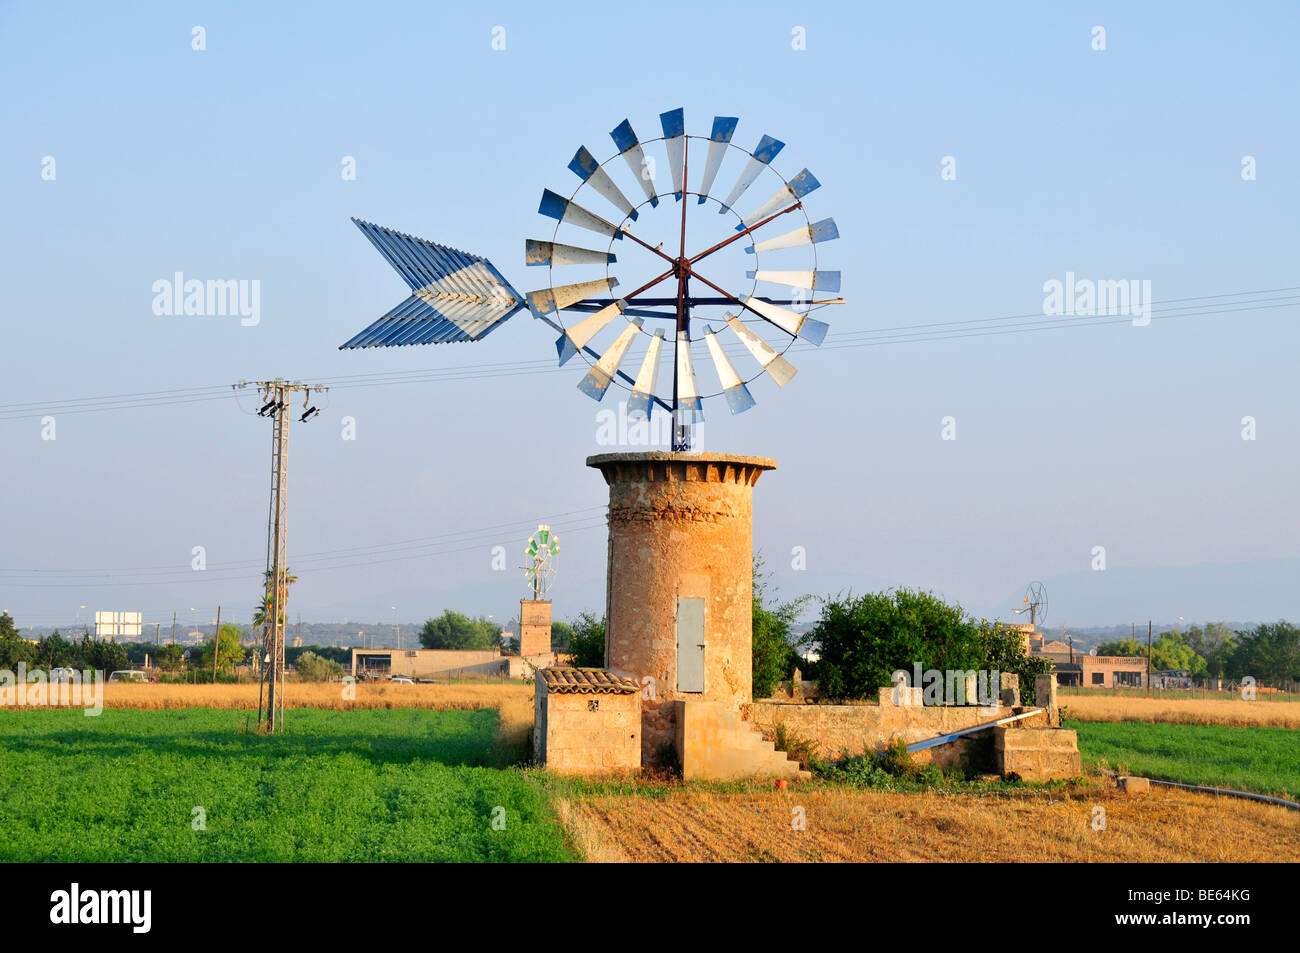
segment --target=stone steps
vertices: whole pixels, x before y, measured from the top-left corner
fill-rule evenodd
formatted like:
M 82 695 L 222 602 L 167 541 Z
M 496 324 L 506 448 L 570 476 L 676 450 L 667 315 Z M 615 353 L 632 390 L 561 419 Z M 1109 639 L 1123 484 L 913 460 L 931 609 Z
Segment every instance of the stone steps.
M 743 778 L 766 777 L 805 779 L 812 777 L 810 772 L 801 770 L 797 761 L 791 760 L 785 752 L 777 750 L 773 742 L 762 738 L 758 731 L 740 719 L 738 714 L 715 702 L 684 701 L 678 713 L 678 749 L 682 759 L 683 778 L 688 779 L 738 780 Z

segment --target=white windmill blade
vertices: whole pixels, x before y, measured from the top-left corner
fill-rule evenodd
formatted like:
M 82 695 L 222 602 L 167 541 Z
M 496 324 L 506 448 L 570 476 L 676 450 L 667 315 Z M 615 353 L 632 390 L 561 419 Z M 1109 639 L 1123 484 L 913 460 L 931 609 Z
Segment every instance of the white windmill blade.
M 767 201 L 736 226 L 736 231 L 742 231 L 773 214 L 801 200 L 806 195 L 821 185 L 806 167 L 780 189 Z
M 593 188 L 626 216 L 633 220 L 637 220 L 638 214 L 629 200 L 592 155 L 584 146 L 580 146 L 568 166 L 584 183 L 590 184 Z
M 680 201 L 683 197 L 683 178 L 685 151 L 684 108 L 678 108 L 660 115 L 675 196 Z
M 719 210 L 720 214 L 732 208 L 735 202 L 748 188 L 762 171 L 782 149 L 785 144 L 765 134 L 762 138 L 729 195 Z
M 776 351 L 735 315 L 726 315 L 724 319 L 751 354 L 780 387 L 784 387 L 798 371 L 790 361 Z
M 598 401 L 603 398 L 630 345 L 643 323 L 641 318 L 633 318 L 613 343 L 578 385 L 579 390 Z
M 832 217 L 810 225 L 802 226 L 787 233 L 757 243 L 746 249 L 746 253 L 752 254 L 818 243 L 835 239 L 839 237 L 838 229 Z
M 609 293 L 618 283 L 617 279 L 609 277 L 595 280 L 537 290 L 525 294 L 528 306 L 536 318 L 560 310 L 576 303 L 603 293 Z
M 628 402 L 627 409 L 628 417 L 650 417 L 657 381 L 661 350 L 665 341 L 663 329 L 658 329 L 651 340 L 634 384 L 633 392 Z
M 591 264 L 615 264 L 618 258 L 612 253 L 550 241 L 526 239 L 525 264 L 529 266 Z
M 702 402 L 698 389 L 690 349 L 690 342 L 686 331 L 679 331 L 676 340 L 676 404 L 678 411 L 678 419 L 673 423 L 698 422 L 703 420 Z
M 825 323 L 812 319 L 806 314 L 800 314 L 762 300 L 753 296 L 747 296 L 742 299 L 746 307 L 774 325 L 792 336 L 797 336 L 815 345 L 821 345 L 829 328 Z
M 621 299 L 603 308 L 564 331 L 556 341 L 560 367 L 564 364 L 583 348 L 615 318 L 626 311 L 626 301 Z
M 733 415 L 744 412 L 754 406 L 755 400 L 727 357 L 712 328 L 707 328 L 705 335 L 706 343 L 730 410 Z
M 622 231 L 615 225 L 566 198 L 546 188 L 539 207 L 539 213 L 563 222 L 587 229 L 612 238 L 622 239 Z
M 779 270 L 760 270 L 746 272 L 748 278 L 792 288 L 834 292 L 840 290 L 841 276 L 840 271 L 808 270 L 785 271 Z
M 704 203 L 716 178 L 728 147 L 738 123 L 738 117 L 715 117 L 710 138 L 710 143 L 703 175 L 697 204 Z
M 611 137 L 643 190 L 652 207 L 657 207 L 658 202 L 653 175 L 653 167 L 648 165 L 644 152 L 629 122 L 626 118 L 610 133 Z

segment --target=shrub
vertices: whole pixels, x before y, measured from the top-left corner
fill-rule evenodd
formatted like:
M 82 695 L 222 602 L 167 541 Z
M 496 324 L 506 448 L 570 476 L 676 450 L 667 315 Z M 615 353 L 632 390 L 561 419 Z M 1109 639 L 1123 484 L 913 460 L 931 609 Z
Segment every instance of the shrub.
M 597 619 L 590 611 L 581 613 L 571 624 L 572 634 L 570 638 L 569 651 L 573 658 L 573 664 L 577 667 L 603 667 L 605 663 L 605 618 Z
M 313 652 L 304 652 L 298 658 L 294 667 L 300 680 L 315 682 L 332 681 L 341 679 L 344 674 L 344 669 L 341 664 L 330 659 L 326 659 Z

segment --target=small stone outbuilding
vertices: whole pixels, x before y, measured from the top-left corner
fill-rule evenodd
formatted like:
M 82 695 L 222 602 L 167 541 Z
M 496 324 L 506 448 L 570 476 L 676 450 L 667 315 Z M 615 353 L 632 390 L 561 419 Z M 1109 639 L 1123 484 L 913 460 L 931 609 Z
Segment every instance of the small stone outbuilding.
M 634 680 L 601 669 L 550 667 L 536 671 L 535 710 L 533 745 L 534 762 L 558 773 L 587 774 L 641 769 L 641 690 Z

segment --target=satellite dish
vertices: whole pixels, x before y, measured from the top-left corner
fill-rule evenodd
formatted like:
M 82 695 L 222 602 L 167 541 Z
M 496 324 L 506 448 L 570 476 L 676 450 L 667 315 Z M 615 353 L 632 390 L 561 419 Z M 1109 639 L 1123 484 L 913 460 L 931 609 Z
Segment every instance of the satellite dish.
M 365 222 L 353 220 L 411 288 L 412 295 L 343 345 L 344 349 L 478 340 L 524 308 L 559 332 L 556 347 L 561 366 L 580 353 L 589 366 L 577 388 L 599 402 L 614 383 L 628 391 L 628 416 L 649 418 L 656 406 L 673 417 L 673 450 L 690 450 L 692 425 L 704 419 L 703 401 L 722 395 L 733 415 L 755 405 L 748 384 L 766 373 L 782 388 L 797 372 L 784 355 L 797 339 L 820 346 L 828 326 L 810 316 L 812 311 L 844 300 L 824 295 L 840 291 L 840 272 L 819 270 L 818 245 L 839 236 L 833 219 L 812 220 L 802 203 L 820 184 L 807 168 L 787 180 L 770 165 L 785 143 L 763 134 L 752 152 L 732 142 L 739 119 L 715 116 L 709 135 L 688 135 L 682 108 L 660 114 L 662 137 L 641 141 L 626 118 L 610 134 L 616 151 L 602 162 L 581 145 L 567 167 L 582 181 L 568 196 L 544 189 L 538 212 L 557 221 L 549 239 L 526 239 L 525 265 L 547 268 L 547 286 L 521 296 L 487 259 Z M 705 248 L 687 247 L 687 207 L 707 204 L 733 226 Z M 747 254 L 744 275 L 720 275 L 717 254 L 727 248 Z M 724 200 L 711 193 L 728 158 L 739 172 Z M 764 200 L 737 205 L 760 176 L 775 190 Z M 666 158 L 672 187 L 659 192 L 655 174 L 656 154 Z M 586 279 L 568 282 L 555 269 L 584 265 Z M 696 367 L 712 367 L 717 386 L 701 383 Z M 591 232 L 606 239 L 606 248 L 590 248 Z M 634 203 L 615 175 L 641 193 Z M 604 277 L 591 278 L 591 267 L 604 268 Z M 615 287 L 633 286 L 616 297 Z M 692 188 L 692 172 L 702 170 Z M 615 264 L 627 280 L 614 276 Z M 775 268 L 765 267 L 770 252 Z
M 1094 657 L 1097 656 L 1097 649 L 1094 647 L 1090 649 L 1089 654 Z

